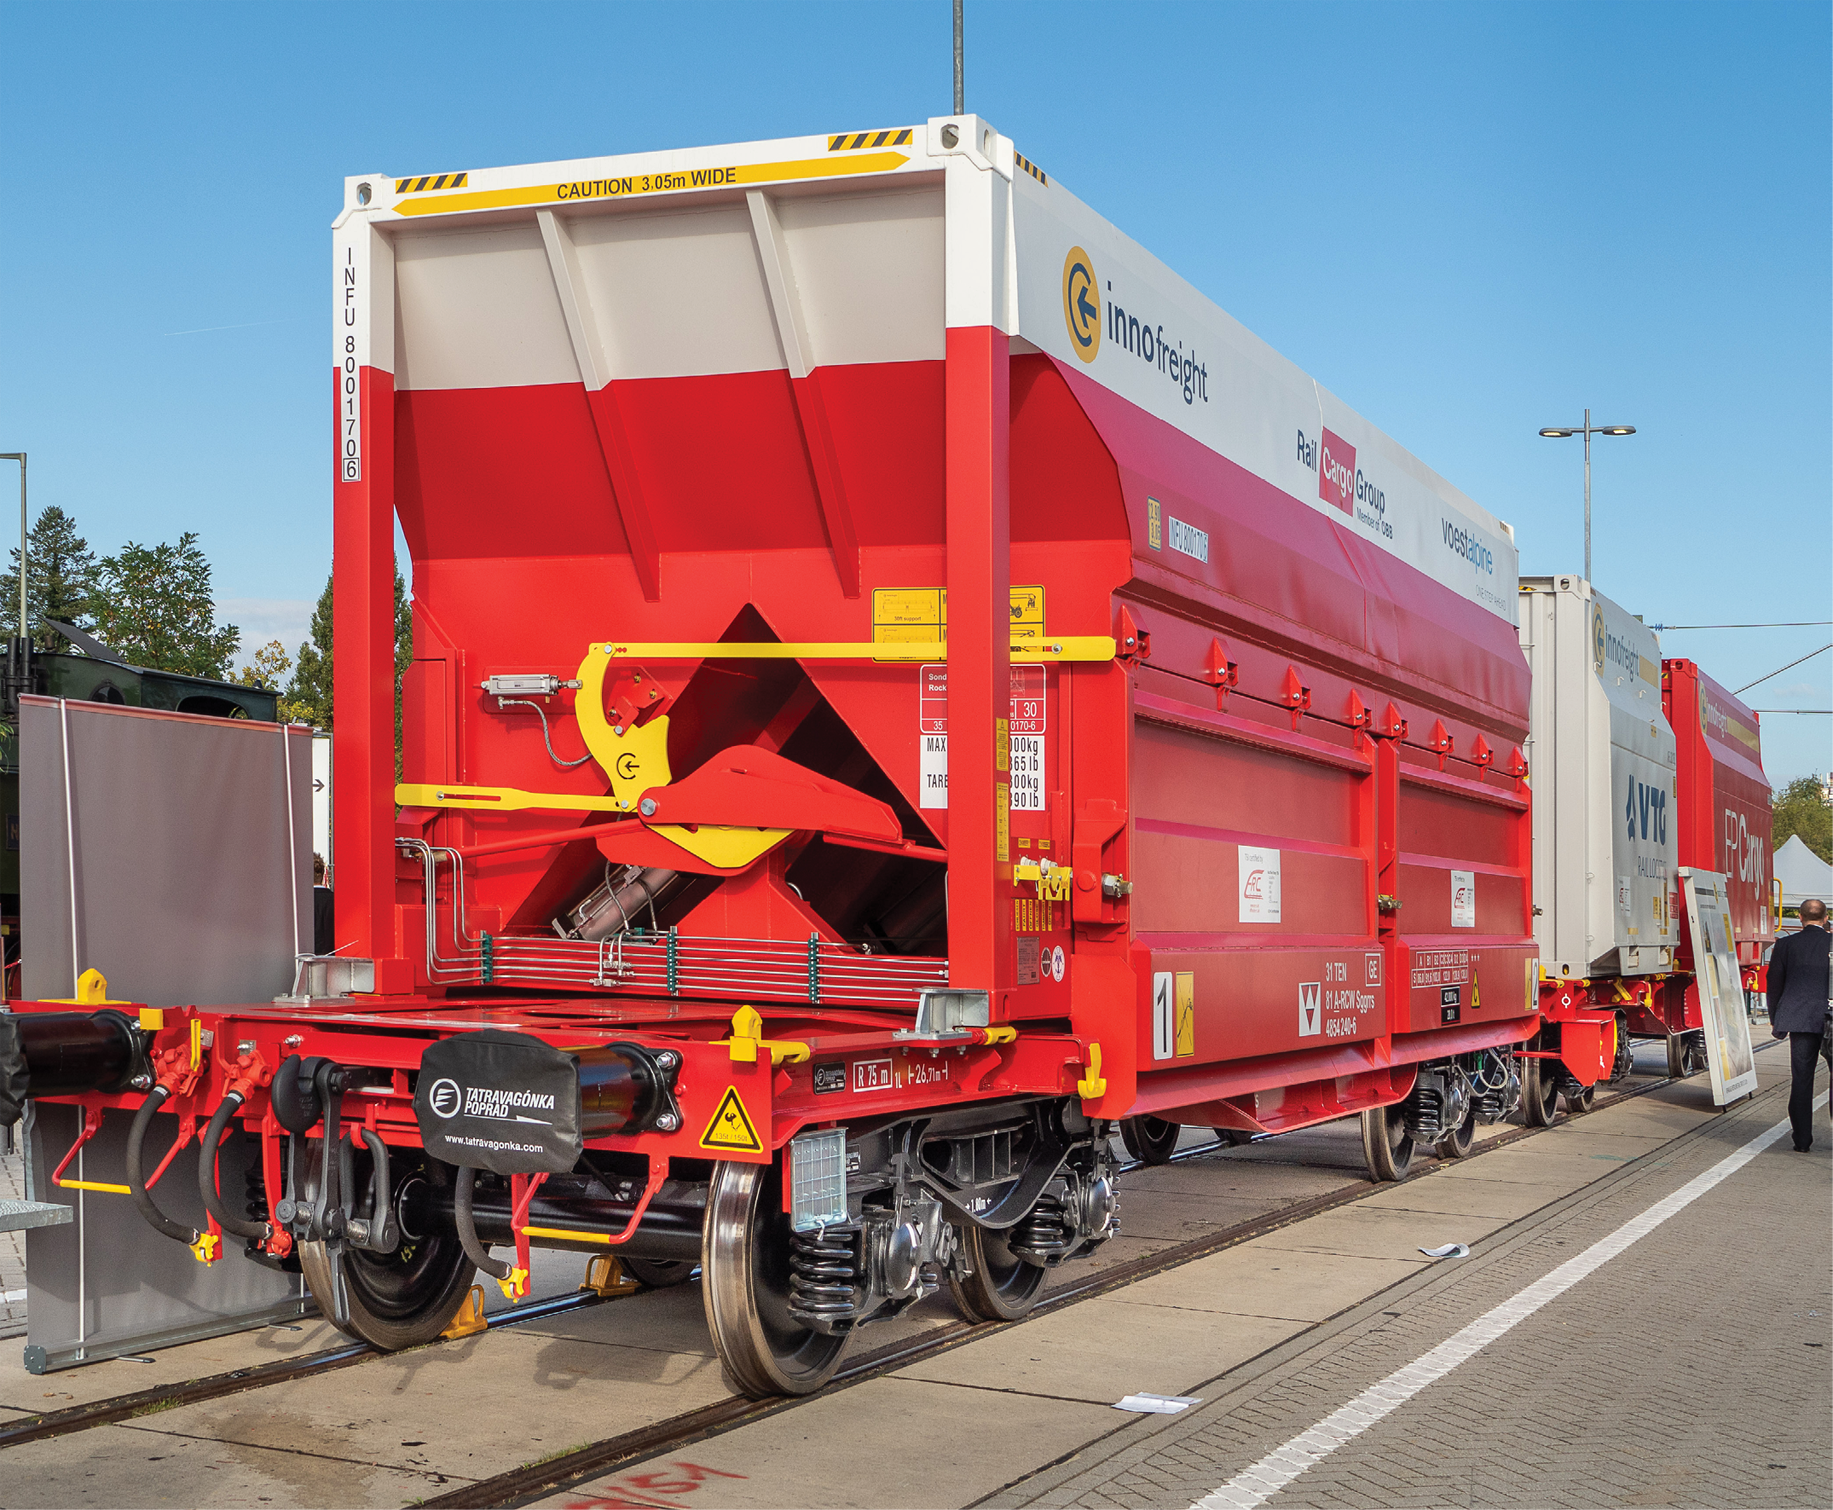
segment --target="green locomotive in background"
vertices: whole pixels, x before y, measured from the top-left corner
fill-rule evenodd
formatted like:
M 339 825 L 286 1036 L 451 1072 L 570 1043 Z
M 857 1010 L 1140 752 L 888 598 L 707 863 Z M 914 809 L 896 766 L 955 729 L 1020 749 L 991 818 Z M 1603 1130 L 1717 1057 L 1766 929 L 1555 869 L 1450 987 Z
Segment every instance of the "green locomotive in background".
M 29 640 L 15 636 L 7 639 L 4 665 L 0 667 L 0 847 L 0 914 L 6 926 L 5 965 L 9 970 L 19 957 L 20 863 L 19 755 L 16 729 L 19 697 L 30 694 L 154 710 L 277 722 L 279 693 L 265 689 L 131 665 L 81 630 L 53 624 L 72 643 L 70 651 L 47 653 L 33 648 Z

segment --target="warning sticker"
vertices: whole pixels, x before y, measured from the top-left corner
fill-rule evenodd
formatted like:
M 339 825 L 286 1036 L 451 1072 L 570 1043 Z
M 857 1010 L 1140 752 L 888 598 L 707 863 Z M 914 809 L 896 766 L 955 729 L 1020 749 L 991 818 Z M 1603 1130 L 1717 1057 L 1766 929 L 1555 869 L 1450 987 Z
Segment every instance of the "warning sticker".
M 1044 736 L 1047 732 L 1049 666 L 1030 663 L 1010 666 L 1010 718 L 996 720 L 1004 729 L 1003 759 L 996 758 L 996 768 L 1012 772 L 1009 793 L 1011 810 L 1044 812 L 1046 788 Z M 918 667 L 919 808 L 945 810 L 948 806 L 948 739 L 949 731 L 948 666 L 944 663 L 929 663 Z
M 1309 982 L 1298 984 L 1298 1036 L 1319 1036 L 1322 1031 L 1321 1010 L 1322 982 Z
M 1041 735 L 1047 732 L 1048 666 L 1036 663 L 1023 663 L 1010 666 L 1010 697 L 1009 732 L 1013 735 Z M 919 667 L 918 724 L 921 733 L 945 735 L 949 732 L 948 669 L 946 663 L 930 663 Z
M 1153 995 L 1153 1053 L 1156 1060 L 1194 1056 L 1194 972 L 1155 972 Z
M 1452 870 L 1450 874 L 1451 888 L 1451 925 L 1455 928 L 1476 928 L 1475 874 L 1471 870 Z
M 760 1152 L 762 1145 L 754 1124 L 735 1087 L 728 1087 L 699 1141 L 699 1146 L 704 1149 L 719 1151 Z
M 1240 922 L 1280 923 L 1281 919 L 1281 850 L 1243 845 L 1239 849 L 1238 893 Z
M 945 588 L 880 588 L 873 591 L 873 639 L 875 643 L 901 643 L 945 641 L 947 637 L 947 594 Z M 1045 590 L 1042 585 L 1010 586 L 1010 627 L 1012 639 L 1042 639 L 1045 633 Z

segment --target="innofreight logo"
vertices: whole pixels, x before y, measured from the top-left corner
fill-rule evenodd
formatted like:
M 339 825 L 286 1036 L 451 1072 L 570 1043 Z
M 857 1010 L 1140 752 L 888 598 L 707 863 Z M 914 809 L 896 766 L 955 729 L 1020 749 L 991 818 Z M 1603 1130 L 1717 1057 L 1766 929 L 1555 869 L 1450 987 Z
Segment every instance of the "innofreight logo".
M 1092 364 L 1099 352 L 1102 336 L 1101 300 L 1090 257 L 1083 248 L 1074 245 L 1066 256 L 1061 284 L 1065 321 L 1075 355 L 1086 364 Z

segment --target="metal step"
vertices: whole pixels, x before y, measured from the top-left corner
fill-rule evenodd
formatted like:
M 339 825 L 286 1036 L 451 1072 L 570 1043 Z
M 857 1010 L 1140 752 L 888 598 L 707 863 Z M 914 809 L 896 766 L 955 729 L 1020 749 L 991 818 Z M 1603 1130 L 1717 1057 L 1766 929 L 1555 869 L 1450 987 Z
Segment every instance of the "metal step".
M 29 1200 L 0 1199 L 0 1232 L 21 1230 L 67 1224 L 73 1220 L 73 1207 L 64 1204 Z

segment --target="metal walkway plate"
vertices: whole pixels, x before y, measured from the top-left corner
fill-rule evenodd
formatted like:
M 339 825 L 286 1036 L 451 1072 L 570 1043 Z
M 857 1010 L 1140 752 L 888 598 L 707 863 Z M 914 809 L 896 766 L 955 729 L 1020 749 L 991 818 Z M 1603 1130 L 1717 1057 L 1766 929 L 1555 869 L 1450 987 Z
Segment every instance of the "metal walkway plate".
M 73 1208 L 65 1204 L 24 1200 L 0 1199 L 0 1232 L 69 1224 L 73 1218 Z

